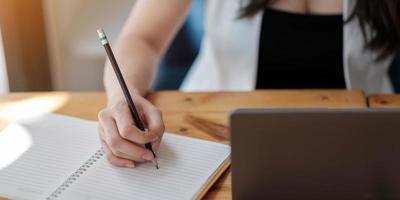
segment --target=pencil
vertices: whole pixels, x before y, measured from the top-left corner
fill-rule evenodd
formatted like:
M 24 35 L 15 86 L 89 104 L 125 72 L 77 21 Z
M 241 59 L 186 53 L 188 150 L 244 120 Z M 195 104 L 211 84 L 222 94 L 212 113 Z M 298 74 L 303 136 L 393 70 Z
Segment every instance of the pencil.
M 142 121 L 139 116 L 138 112 L 132 99 L 129 91 L 126 84 L 119 67 L 116 60 L 109 43 L 107 38 L 103 29 L 98 29 L 97 32 L 101 43 L 105 49 L 106 53 L 117 77 L 117 79 L 121 87 L 129 108 L 131 114 L 136 125 L 140 130 L 145 131 L 145 127 Z M 151 151 L 153 155 L 154 158 L 152 162 L 155 164 L 156 169 L 160 169 L 159 168 L 156 155 L 152 148 L 152 147 L 151 143 L 147 143 L 146 145 L 145 143 L 145 148 Z

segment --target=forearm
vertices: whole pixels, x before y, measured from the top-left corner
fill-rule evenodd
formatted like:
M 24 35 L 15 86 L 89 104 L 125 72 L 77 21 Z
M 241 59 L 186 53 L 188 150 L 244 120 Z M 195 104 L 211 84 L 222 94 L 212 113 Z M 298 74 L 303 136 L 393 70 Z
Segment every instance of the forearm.
M 131 94 L 138 94 L 142 96 L 150 89 L 155 77 L 156 69 L 160 55 L 155 52 L 147 42 L 135 37 L 121 37 L 115 48 L 115 56 L 127 85 Z M 109 102 L 119 98 L 123 98 L 123 94 L 120 86 L 116 78 L 116 76 L 109 61 L 107 61 L 105 66 L 104 75 L 104 82 L 105 88 Z
M 114 48 L 115 52 L 115 56 L 128 87 L 131 93 L 136 93 L 143 96 L 150 88 L 156 75 L 156 68 L 160 58 L 183 22 L 191 4 L 191 0 L 181 1 L 183 0 L 165 0 L 161 1 L 155 0 L 138 0 L 135 5 L 122 31 L 118 41 Z M 123 94 L 114 74 L 112 67 L 108 61 L 105 67 L 104 78 L 104 82 L 109 102 L 115 99 L 123 98 Z

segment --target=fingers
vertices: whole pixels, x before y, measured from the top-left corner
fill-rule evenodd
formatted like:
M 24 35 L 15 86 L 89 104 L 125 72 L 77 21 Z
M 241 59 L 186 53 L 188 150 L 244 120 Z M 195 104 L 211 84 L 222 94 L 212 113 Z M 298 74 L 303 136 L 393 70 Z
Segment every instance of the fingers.
M 165 127 L 163 122 L 162 115 L 161 111 L 156 108 L 152 106 L 144 109 L 145 113 L 145 116 L 149 131 L 149 132 L 157 135 L 161 137 L 163 135 Z
M 124 167 L 134 167 L 136 162 L 141 162 L 153 160 L 153 155 L 151 151 L 147 150 L 143 145 L 151 142 L 153 150 L 157 151 L 159 147 L 164 131 L 164 125 L 161 112 L 144 98 L 137 97 L 135 102 L 142 118 L 141 118 L 146 125 L 147 129 L 146 131 L 142 131 L 136 127 L 128 106 L 125 101 L 116 102 L 103 110 L 99 114 L 99 131 L 101 142 L 110 163 L 117 166 Z
M 159 147 L 159 145 L 165 129 L 162 117 L 162 113 L 159 110 L 152 106 L 151 106 L 144 109 L 145 117 L 148 127 L 148 131 L 150 134 L 157 135 L 158 137 L 158 139 L 153 141 L 152 142 L 153 149 L 157 151 Z
M 119 103 L 121 104 L 116 104 L 112 109 L 112 114 L 115 119 L 119 133 L 120 136 L 125 139 L 133 142 L 139 144 L 144 144 L 153 142 L 159 140 L 159 138 L 156 134 L 146 133 L 140 130 L 136 127 L 129 109 L 127 105 L 128 104 Z
M 107 146 L 110 154 L 114 155 L 109 157 L 111 159 L 115 157 L 125 159 L 142 162 L 148 160 L 152 160 L 153 158 L 151 151 L 147 150 L 141 145 L 136 144 L 125 139 L 120 136 L 116 123 L 112 117 L 110 113 L 105 111 L 99 114 L 99 122 L 101 127 L 99 132 L 102 139 Z
M 113 155 L 113 154 L 106 143 L 102 140 L 101 139 L 101 143 L 106 154 L 107 159 L 111 164 L 116 166 L 119 167 L 133 168 L 135 167 L 135 163 L 133 161 L 126 159 L 120 158 L 116 156 Z
M 127 159 L 119 158 L 113 155 L 110 149 L 103 139 L 105 136 L 104 131 L 101 125 L 99 123 L 98 127 L 98 131 L 100 136 L 100 141 L 103 148 L 106 154 L 107 160 L 112 164 L 116 166 L 121 167 L 133 168 L 135 167 L 135 163 L 132 161 Z

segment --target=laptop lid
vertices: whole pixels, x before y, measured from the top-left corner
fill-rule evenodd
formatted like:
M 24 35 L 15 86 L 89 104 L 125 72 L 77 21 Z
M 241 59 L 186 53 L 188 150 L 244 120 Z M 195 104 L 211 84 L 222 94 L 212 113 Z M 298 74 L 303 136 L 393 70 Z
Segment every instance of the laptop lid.
M 347 110 L 309 109 L 247 109 L 235 111 L 231 116 L 232 173 L 233 199 L 400 199 L 400 110 L 386 110 L 364 109 Z

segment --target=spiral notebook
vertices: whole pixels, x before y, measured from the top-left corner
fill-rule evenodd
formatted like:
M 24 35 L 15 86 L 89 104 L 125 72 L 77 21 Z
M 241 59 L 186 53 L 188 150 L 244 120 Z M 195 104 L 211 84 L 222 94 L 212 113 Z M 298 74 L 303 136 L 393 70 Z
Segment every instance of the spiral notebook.
M 230 163 L 230 147 L 223 144 L 165 133 L 158 154 L 160 169 L 156 170 L 151 162 L 138 165 L 135 169 L 118 168 L 109 164 L 100 145 L 97 132 L 97 123 L 70 117 L 52 114 L 45 115 L 13 124 L 4 129 L 0 134 L 0 197 L 15 199 L 117 199 L 125 200 L 132 199 L 192 199 L 201 198 L 212 184 L 228 167 Z

